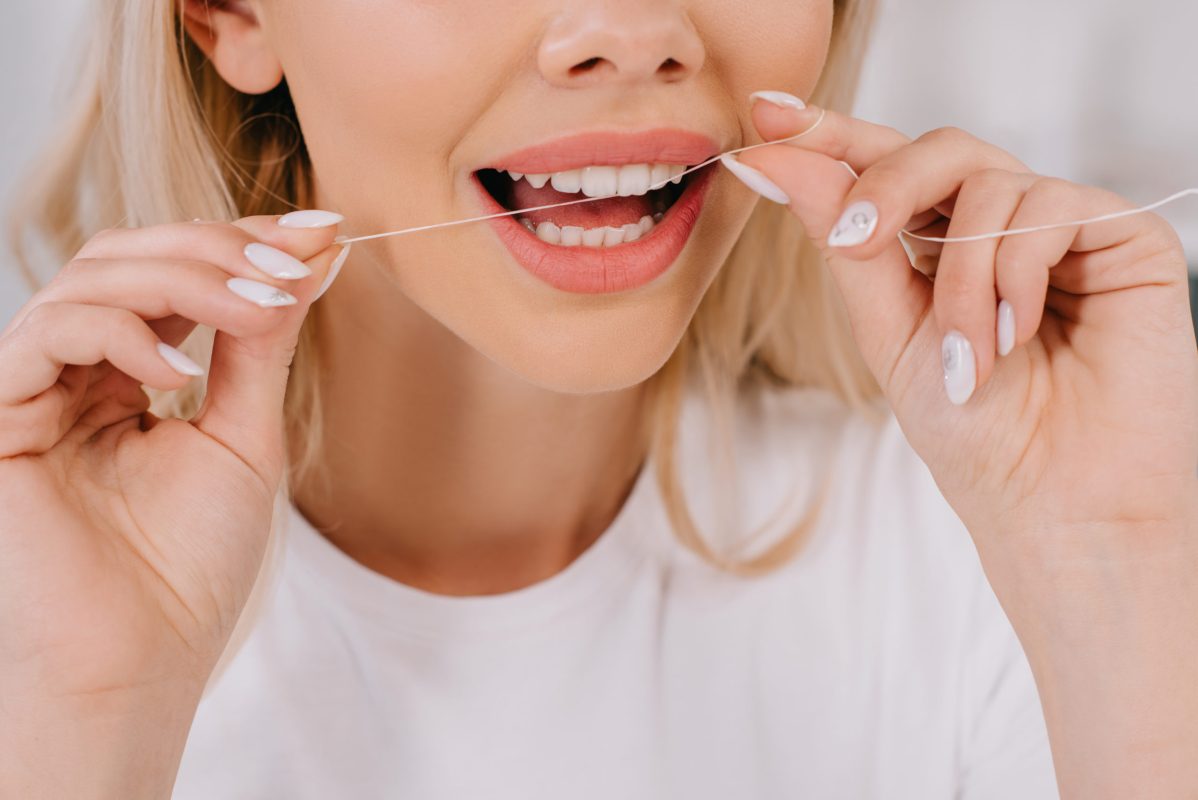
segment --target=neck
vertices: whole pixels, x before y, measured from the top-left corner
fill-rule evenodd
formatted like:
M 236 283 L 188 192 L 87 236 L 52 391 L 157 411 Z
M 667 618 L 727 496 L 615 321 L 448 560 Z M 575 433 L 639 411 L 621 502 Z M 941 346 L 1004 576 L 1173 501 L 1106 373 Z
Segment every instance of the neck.
M 411 586 L 446 595 L 494 594 L 527 586 L 559 572 L 601 535 L 623 506 L 647 451 L 642 425 L 644 384 L 613 392 L 585 395 L 559 393 L 535 386 L 490 361 L 422 311 L 377 271 L 347 267 L 314 311 L 319 329 L 322 404 L 321 471 L 292 487 L 297 507 L 331 542 L 365 566 Z

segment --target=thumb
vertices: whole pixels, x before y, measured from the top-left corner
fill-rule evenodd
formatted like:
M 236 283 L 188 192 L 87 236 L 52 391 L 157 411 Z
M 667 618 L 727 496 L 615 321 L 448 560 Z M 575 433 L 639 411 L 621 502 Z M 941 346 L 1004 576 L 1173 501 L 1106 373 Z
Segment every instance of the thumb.
M 238 337 L 221 330 L 216 330 L 204 401 L 191 423 L 238 454 L 271 488 L 277 484 L 285 464 L 283 417 L 283 404 L 292 362 L 302 325 L 326 278 L 335 276 L 348 254 L 349 247 L 331 243 L 336 231 L 293 233 L 290 242 L 276 234 L 263 240 L 301 260 L 311 271 L 311 276 L 287 282 L 284 291 L 295 300 L 289 304 L 263 309 L 263 313 L 277 316 L 274 323 L 252 334 Z
M 809 238 L 822 254 L 846 307 L 854 336 L 866 362 L 884 390 L 900 358 L 927 316 L 933 301 L 932 285 L 924 275 L 914 269 L 898 237 L 873 259 L 851 261 L 826 242 L 840 217 L 847 196 L 856 181 L 848 165 L 823 154 L 793 147 L 780 146 L 755 150 L 745 153 L 738 168 L 742 171 L 747 166 L 785 193 L 790 210 L 801 222 Z M 746 174 L 741 180 L 752 180 L 754 176 Z

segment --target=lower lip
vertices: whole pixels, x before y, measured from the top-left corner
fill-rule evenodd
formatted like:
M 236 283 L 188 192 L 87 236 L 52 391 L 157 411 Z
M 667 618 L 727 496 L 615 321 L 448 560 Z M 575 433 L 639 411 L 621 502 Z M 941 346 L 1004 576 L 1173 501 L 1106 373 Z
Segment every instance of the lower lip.
M 488 221 L 520 265 L 535 277 L 561 291 L 583 294 L 604 294 L 630 290 L 645 285 L 664 272 L 676 261 L 689 240 L 701 212 L 714 170 L 708 167 L 692 174 L 683 193 L 651 231 L 641 239 L 607 248 L 552 245 L 541 240 L 513 215 L 493 219 Z M 487 214 L 507 212 L 490 194 L 475 175 L 473 179 L 483 199 Z

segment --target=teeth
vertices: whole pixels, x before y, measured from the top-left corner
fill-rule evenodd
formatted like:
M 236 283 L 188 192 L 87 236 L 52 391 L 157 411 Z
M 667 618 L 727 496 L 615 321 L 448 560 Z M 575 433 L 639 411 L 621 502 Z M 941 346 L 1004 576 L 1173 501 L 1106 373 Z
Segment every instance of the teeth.
M 578 246 L 582 244 L 583 228 L 576 226 L 566 226 L 561 228 L 561 239 L 560 244 L 564 246 Z
M 535 227 L 535 232 L 538 238 L 550 244 L 561 244 L 561 228 L 551 221 L 544 221 Z
M 647 193 L 651 184 L 651 166 L 646 164 L 624 165 L 619 169 L 617 195 L 622 196 L 639 196 Z
M 648 234 L 657 225 L 654 216 L 645 215 L 636 223 L 631 223 L 618 227 L 608 226 L 586 229 L 579 226 L 568 226 L 560 227 L 551 221 L 543 221 L 535 226 L 527 218 L 520 221 L 540 239 L 549 244 L 569 247 L 580 246 L 594 248 L 613 247 L 623 243 L 634 242 Z
M 581 193 L 588 197 L 631 196 L 645 195 L 654 187 L 661 188 L 668 183 L 680 184 L 682 180 L 681 174 L 689 168 L 683 165 L 651 164 L 630 164 L 621 166 L 591 166 L 549 174 L 526 174 L 512 171 L 508 173 L 514 181 L 525 179 L 535 188 L 539 189 L 550 183 L 556 191 L 569 194 Z
M 617 194 L 619 176 L 622 168 L 611 166 L 592 166 L 583 168 L 581 180 L 581 192 L 588 197 L 602 197 L 611 196 Z
M 584 229 L 582 235 L 582 245 L 589 247 L 602 247 L 606 238 L 607 227 L 602 228 Z
M 671 165 L 657 164 L 652 166 L 651 175 L 651 185 L 661 187 L 670 179 L 672 174 Z
M 582 185 L 582 171 L 576 169 L 552 174 L 551 181 L 553 188 L 558 191 L 564 193 L 578 193 Z

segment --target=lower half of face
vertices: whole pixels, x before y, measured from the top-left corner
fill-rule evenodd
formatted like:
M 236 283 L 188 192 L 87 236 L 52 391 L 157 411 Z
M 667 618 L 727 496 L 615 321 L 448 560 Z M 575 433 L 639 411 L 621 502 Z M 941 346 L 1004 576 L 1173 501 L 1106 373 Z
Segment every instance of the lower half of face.
M 291 34 L 281 52 L 324 202 L 346 215 L 349 235 L 365 234 L 549 205 L 557 206 L 460 226 L 355 245 L 390 272 L 397 290 L 475 350 L 534 384 L 562 392 L 597 392 L 629 387 L 653 375 L 674 350 L 759 199 L 717 164 L 679 175 L 722 151 L 754 142 L 747 95 L 758 89 L 783 89 L 804 97 L 814 85 L 826 58 L 832 15 L 832 0 L 761 0 L 747 5 L 708 0 L 657 3 L 547 0 L 497 6 L 485 0 L 438 4 L 399 3 L 406 11 L 360 2 L 373 16 L 358 20 L 343 8 L 322 23 L 318 0 L 302 0 L 313 20 L 291 9 L 285 27 Z

